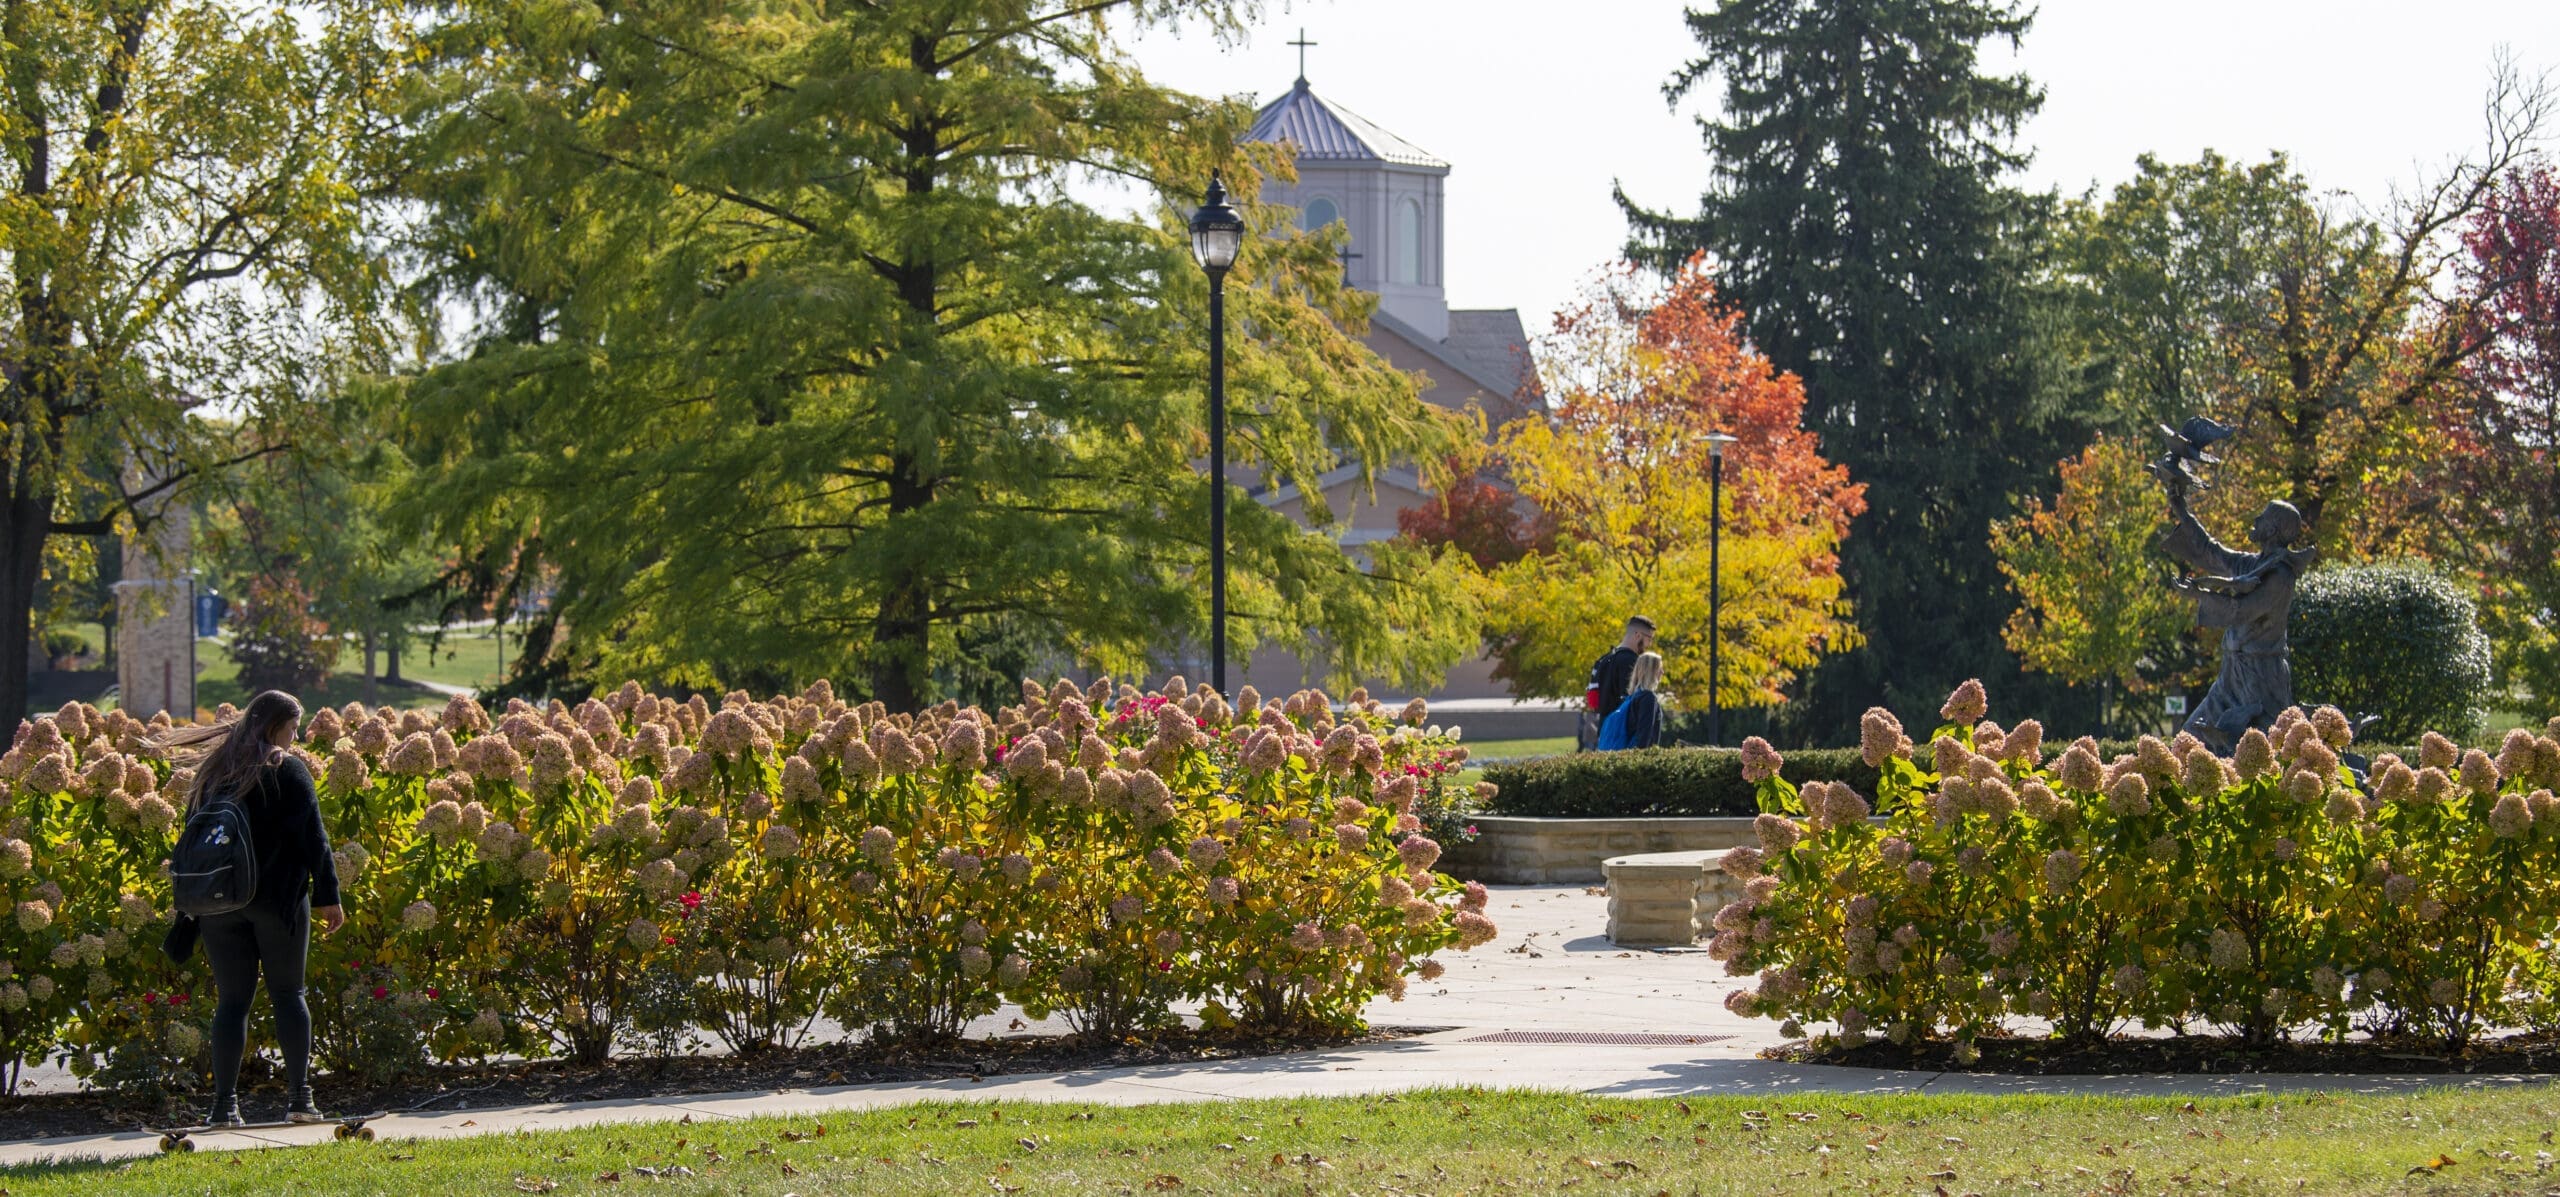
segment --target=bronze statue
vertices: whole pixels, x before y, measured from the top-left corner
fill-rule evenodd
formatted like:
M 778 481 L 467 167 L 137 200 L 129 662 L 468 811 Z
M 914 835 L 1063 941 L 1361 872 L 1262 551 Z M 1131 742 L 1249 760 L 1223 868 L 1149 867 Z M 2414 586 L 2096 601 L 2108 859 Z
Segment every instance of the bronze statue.
M 2208 485 L 2192 467 L 2217 462 L 2205 449 L 2235 431 L 2206 418 L 2194 417 L 2179 429 L 2161 428 L 2168 450 L 2148 468 L 2163 482 L 2172 526 L 2163 543 L 2167 553 L 2191 571 L 2172 585 L 2196 600 L 2200 626 L 2225 628 L 2220 668 L 2210 691 L 2186 721 L 2183 729 L 2225 755 L 2248 727 L 2268 728 L 2278 713 L 2293 704 L 2287 626 L 2296 580 L 2309 565 L 2315 550 L 2291 547 L 2308 531 L 2299 510 L 2283 500 L 2270 501 L 2252 523 L 2250 536 L 2256 552 L 2242 551 L 2225 546 L 2208 534 L 2188 507 L 2188 492 Z

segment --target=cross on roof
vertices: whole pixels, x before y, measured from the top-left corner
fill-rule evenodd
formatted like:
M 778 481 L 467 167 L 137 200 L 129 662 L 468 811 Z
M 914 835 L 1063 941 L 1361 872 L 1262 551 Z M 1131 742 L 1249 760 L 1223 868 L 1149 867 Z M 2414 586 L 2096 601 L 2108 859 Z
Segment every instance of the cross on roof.
M 1302 27 L 1296 40 L 1286 43 L 1298 48 L 1299 56 L 1299 66 L 1297 82 L 1302 85 L 1306 82 L 1306 70 L 1305 65 L 1306 49 L 1317 44 L 1305 38 L 1305 31 Z

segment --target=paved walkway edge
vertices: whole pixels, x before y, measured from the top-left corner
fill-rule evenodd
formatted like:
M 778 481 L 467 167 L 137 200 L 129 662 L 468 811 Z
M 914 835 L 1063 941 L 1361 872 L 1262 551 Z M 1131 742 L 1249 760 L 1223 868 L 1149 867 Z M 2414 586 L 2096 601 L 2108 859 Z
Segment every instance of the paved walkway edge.
M 2487 1088 L 2548 1084 L 2551 1076 L 2283 1074 L 2042 1077 L 1871 1070 L 1762 1061 L 1748 1044 L 1631 1045 L 1487 1043 L 1481 1037 L 1501 1028 L 1472 1027 L 1359 1047 L 1209 1062 L 915 1083 L 896 1083 L 395 1114 L 372 1124 L 382 1139 L 446 1138 L 622 1123 L 821 1115 L 929 1102 L 1030 1102 L 1132 1105 L 1254 1099 L 1361 1096 L 1446 1086 L 1635 1097 L 1714 1095 L 1908 1094 L 2206 1096 L 2323 1091 L 2396 1093 L 2448 1086 Z M 0 1142 L 0 1166 L 147 1156 L 158 1150 L 154 1135 L 125 1133 Z M 327 1143 L 328 1127 L 199 1136 L 200 1151 Z

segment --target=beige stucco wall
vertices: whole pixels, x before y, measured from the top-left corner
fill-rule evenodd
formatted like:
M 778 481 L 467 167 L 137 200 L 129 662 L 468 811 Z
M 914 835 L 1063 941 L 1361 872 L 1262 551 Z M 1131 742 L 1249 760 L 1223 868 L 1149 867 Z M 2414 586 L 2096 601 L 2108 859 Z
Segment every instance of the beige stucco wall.
M 126 543 L 122 557 L 122 579 L 115 584 L 118 607 L 117 643 L 119 707 L 141 718 L 165 710 L 175 718 L 190 718 L 196 709 L 192 580 L 187 575 L 190 530 L 186 510 L 173 507 L 155 526 L 152 544 Z

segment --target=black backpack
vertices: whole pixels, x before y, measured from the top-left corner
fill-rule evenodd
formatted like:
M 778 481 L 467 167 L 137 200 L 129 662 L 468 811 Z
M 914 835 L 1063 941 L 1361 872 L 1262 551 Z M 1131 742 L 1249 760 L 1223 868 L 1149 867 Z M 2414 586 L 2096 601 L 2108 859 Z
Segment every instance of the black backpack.
M 190 813 L 170 859 L 174 905 L 180 913 L 197 918 L 234 912 L 250 904 L 258 890 L 257 860 L 247 812 L 233 797 L 206 798 Z

